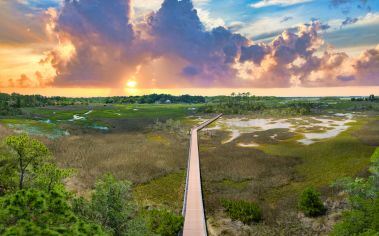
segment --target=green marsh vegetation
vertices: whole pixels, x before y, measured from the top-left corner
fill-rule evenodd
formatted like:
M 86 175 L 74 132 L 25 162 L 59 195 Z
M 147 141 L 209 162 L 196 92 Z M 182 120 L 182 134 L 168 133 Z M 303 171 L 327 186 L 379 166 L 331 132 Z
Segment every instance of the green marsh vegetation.
M 253 222 L 259 222 L 262 218 L 262 212 L 258 205 L 252 202 L 250 202 L 239 200 L 238 201 L 234 200 L 222 200 L 222 204 L 225 209 L 226 213 L 234 220 L 238 220 L 246 224 L 249 224 Z
M 314 186 L 321 194 L 322 201 L 337 195 L 340 188 L 329 187 L 331 182 L 346 176 L 366 176 L 370 155 L 379 144 L 378 101 L 353 101 L 349 99 L 331 98 L 270 98 L 246 96 L 241 98 L 232 97 L 222 97 L 205 98 L 206 104 L 179 103 L 165 104 L 163 100 L 158 104 L 124 98 L 62 99 L 50 104 L 21 106 L 16 115 L 9 114 L 0 118 L 0 139 L 12 135 L 14 130 L 27 132 L 45 144 L 55 158 L 52 164 L 64 169 L 76 169 L 72 174 L 62 182 L 66 192 L 70 193 L 67 201 L 71 212 L 79 221 L 88 224 L 88 229 L 100 230 L 104 234 L 116 234 L 111 226 L 102 219 L 109 216 L 95 213 L 104 210 L 87 209 L 94 207 L 93 198 L 100 180 L 116 188 L 103 188 L 102 197 L 118 188 L 124 189 L 131 208 L 119 217 L 133 218 L 127 225 L 128 234 L 135 235 L 162 234 L 173 229 L 163 225 L 180 225 L 181 218 L 177 218 L 182 206 L 188 151 L 188 130 L 202 119 L 219 112 L 226 113 L 225 119 L 232 118 L 247 120 L 254 118 L 284 118 L 296 126 L 304 126 L 303 130 L 298 128 L 299 133 L 283 128 L 264 130 L 251 133 L 243 133 L 233 141 L 223 144 L 231 135 L 223 129 L 200 132 L 200 150 L 203 186 L 207 219 L 231 219 L 222 204 L 222 199 L 237 201 L 254 202 L 261 209 L 262 219 L 259 223 L 248 224 L 229 223 L 236 229 L 230 235 L 239 235 L 239 228 L 248 229 L 251 235 L 259 231 L 267 234 L 302 235 L 308 233 L 320 233 L 304 226 L 298 217 L 298 200 L 302 192 L 309 186 Z M 324 133 L 315 117 L 332 116 L 337 113 L 361 112 L 354 117 L 355 123 L 348 124 L 349 128 L 336 136 L 307 145 L 296 142 L 302 138 L 302 133 Z M 17 178 L 7 178 L 11 170 L 1 172 L 2 186 L 13 186 L 13 191 L 17 191 Z M 148 216 L 155 215 L 164 216 L 167 212 L 176 214 L 168 216 L 159 224 Z M 80 213 L 73 203 L 72 196 L 76 199 L 83 197 L 77 204 L 88 211 Z M 239 143 L 251 142 L 258 143 L 257 147 L 238 147 Z M 67 131 L 69 135 L 54 136 L 55 130 Z M 110 172 L 114 177 L 112 181 L 103 179 Z M 45 177 L 41 184 L 33 184 L 33 190 L 47 182 Z M 8 148 L 0 148 L 0 155 L 8 153 Z M 147 214 L 149 209 L 158 209 L 158 213 Z M 72 120 L 75 114 L 86 119 Z M 230 100 L 230 104 L 223 108 L 224 100 Z M 216 223 L 222 232 L 224 226 Z M 311 122 L 313 127 L 305 127 Z M 106 131 L 98 127 L 107 127 Z M 124 187 L 120 187 L 120 179 Z

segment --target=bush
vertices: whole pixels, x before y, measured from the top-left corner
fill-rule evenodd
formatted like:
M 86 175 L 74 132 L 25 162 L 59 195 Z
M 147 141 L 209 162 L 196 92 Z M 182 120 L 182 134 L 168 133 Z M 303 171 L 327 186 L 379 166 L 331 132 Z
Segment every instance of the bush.
M 234 220 L 238 220 L 246 224 L 248 224 L 254 222 L 259 222 L 262 218 L 262 212 L 260 208 L 256 203 L 243 201 L 244 200 L 224 200 L 223 199 L 222 204 L 230 218 Z
M 152 232 L 162 236 L 176 236 L 181 229 L 182 229 L 184 221 L 183 217 L 170 212 L 166 210 L 152 210 L 148 212 L 147 221 L 147 225 L 148 227 Z
M 299 209 L 307 216 L 310 217 L 316 217 L 321 215 L 325 213 L 325 208 L 321 200 L 320 196 L 321 194 L 313 188 L 309 187 L 309 188 L 305 189 L 301 195 L 298 205 Z

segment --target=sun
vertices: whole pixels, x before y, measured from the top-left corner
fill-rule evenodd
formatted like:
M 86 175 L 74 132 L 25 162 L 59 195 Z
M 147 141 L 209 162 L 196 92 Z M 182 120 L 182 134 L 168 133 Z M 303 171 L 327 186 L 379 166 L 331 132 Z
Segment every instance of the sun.
M 126 85 L 127 85 L 127 87 L 131 88 L 135 88 L 137 86 L 137 82 L 133 80 L 129 80 L 131 81 L 128 81 Z

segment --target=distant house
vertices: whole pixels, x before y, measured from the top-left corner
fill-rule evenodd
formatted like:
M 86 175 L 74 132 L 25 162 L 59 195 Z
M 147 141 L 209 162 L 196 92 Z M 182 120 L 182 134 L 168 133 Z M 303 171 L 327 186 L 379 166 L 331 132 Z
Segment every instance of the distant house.
M 172 103 L 171 100 L 168 99 L 164 102 L 167 104 L 171 104 Z

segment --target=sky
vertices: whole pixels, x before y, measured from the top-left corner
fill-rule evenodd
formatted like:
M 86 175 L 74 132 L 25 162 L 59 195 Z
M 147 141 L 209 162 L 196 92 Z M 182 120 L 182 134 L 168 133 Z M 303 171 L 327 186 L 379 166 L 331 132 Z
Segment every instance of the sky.
M 137 95 L 153 93 L 208 95 L 219 95 L 234 92 L 250 92 L 257 95 L 278 96 L 351 96 L 375 94 L 379 95 L 379 0 L 138 0 L 0 0 L 0 92 L 31 94 L 40 94 L 50 96 L 88 96 Z

